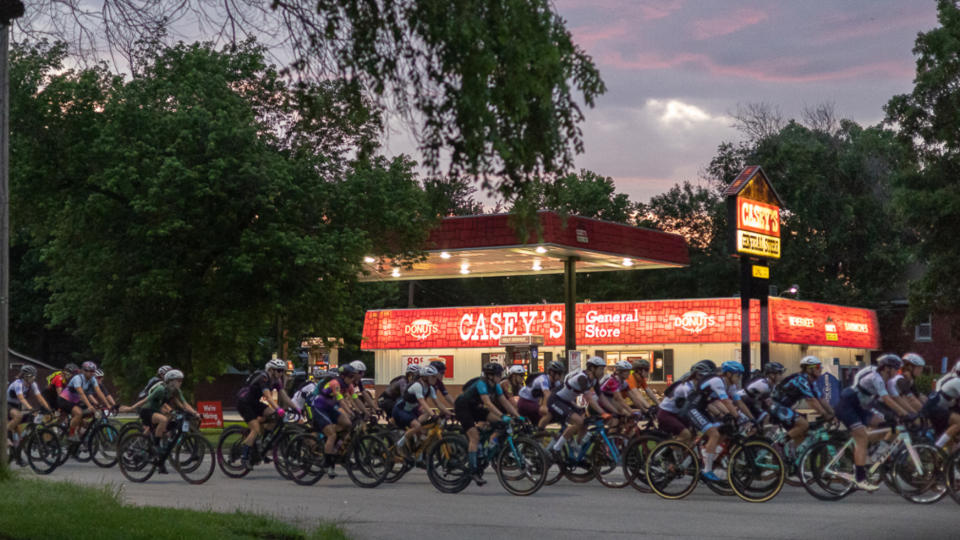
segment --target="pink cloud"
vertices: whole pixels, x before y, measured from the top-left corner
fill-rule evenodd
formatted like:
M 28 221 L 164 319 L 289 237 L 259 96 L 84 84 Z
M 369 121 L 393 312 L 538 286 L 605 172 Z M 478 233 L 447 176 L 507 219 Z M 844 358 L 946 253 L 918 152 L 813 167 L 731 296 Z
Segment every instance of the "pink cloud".
M 884 34 L 902 28 L 922 28 L 926 26 L 933 27 L 937 22 L 935 10 L 931 9 L 927 12 L 915 12 L 885 17 L 870 17 L 866 18 L 861 14 L 851 14 L 843 13 L 825 18 L 820 30 L 812 36 L 813 40 L 820 43 L 827 43 Z
M 629 18 L 634 12 L 639 13 L 641 19 L 647 21 L 665 18 L 683 8 L 685 0 L 555 0 L 554 4 L 558 12 L 580 9 L 585 9 L 605 11 L 616 13 L 620 18 Z
M 616 38 L 622 37 L 627 34 L 630 28 L 626 23 L 620 23 L 618 24 L 609 26 L 595 25 L 578 27 L 571 29 L 575 42 L 583 47 L 588 49 L 601 42 L 612 40 Z
M 721 16 L 708 19 L 701 19 L 693 22 L 693 37 L 698 40 L 702 40 L 731 34 L 764 21 L 768 18 L 767 13 L 759 11 L 743 8 Z
M 718 63 L 705 54 L 689 53 L 682 53 L 667 57 L 654 53 L 641 53 L 626 60 L 620 52 L 611 52 L 598 57 L 601 63 L 618 69 L 638 71 L 676 68 L 687 66 L 699 67 L 715 75 L 777 83 L 801 83 L 848 79 L 873 75 L 879 75 L 894 78 L 910 78 L 914 73 L 914 66 L 909 62 L 888 60 L 850 66 L 841 68 L 808 72 L 803 71 L 810 66 L 810 60 L 801 58 L 779 58 L 738 65 L 726 65 Z

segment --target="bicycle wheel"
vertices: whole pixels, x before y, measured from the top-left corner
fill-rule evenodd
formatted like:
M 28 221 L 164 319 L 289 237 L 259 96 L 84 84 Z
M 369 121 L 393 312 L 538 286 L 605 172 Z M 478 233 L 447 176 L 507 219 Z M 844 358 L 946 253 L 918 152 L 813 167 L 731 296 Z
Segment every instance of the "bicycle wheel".
M 130 481 L 139 483 L 148 480 L 155 472 L 157 459 L 155 447 L 151 437 L 142 434 L 138 434 L 129 437 L 123 441 L 120 447 L 118 460 L 121 473 Z
M 37 428 L 23 444 L 24 447 L 22 451 L 26 453 L 26 459 L 31 469 L 38 474 L 46 475 L 52 472 L 60 463 L 60 457 L 62 449 L 55 433 L 45 428 Z
M 531 437 L 536 441 L 547 456 L 548 462 L 548 468 L 545 477 L 545 485 L 552 485 L 558 482 L 563 476 L 563 471 L 561 466 L 555 463 L 549 458 L 548 449 L 552 445 L 556 438 L 556 434 L 548 431 L 538 431 Z
M 659 496 L 666 499 L 681 499 L 693 492 L 697 485 L 700 471 L 700 464 L 694 450 L 684 444 L 674 440 L 668 440 L 660 443 L 652 450 L 645 466 L 646 484 Z
M 559 465 L 562 469 L 565 477 L 572 482 L 577 483 L 586 483 L 597 477 L 596 470 L 593 465 L 592 454 L 597 443 L 595 440 L 591 440 L 585 448 L 576 446 L 569 441 L 566 442 L 560 453 L 563 459 Z
M 193 485 L 203 484 L 211 477 L 216 467 L 216 459 L 212 445 L 203 436 L 191 433 L 181 435 L 171 454 L 174 467 L 185 481 Z
M 298 434 L 304 432 L 301 430 L 287 430 L 280 434 L 279 438 L 274 445 L 272 451 L 272 457 L 275 468 L 280 476 L 288 480 L 293 480 L 286 460 L 286 445 Z
M 591 454 L 592 464 L 599 482 L 606 487 L 617 489 L 627 486 L 630 482 L 630 478 L 623 467 L 625 451 L 627 444 L 627 440 L 623 435 L 608 435 L 609 443 L 601 438 Z
M 806 490 L 814 497 L 821 500 L 830 501 L 839 500 L 850 494 L 854 488 L 852 480 L 854 476 L 854 469 L 852 449 L 844 449 L 845 441 L 828 440 L 819 442 L 811 446 L 800 458 L 800 477 Z M 825 468 L 831 461 L 835 461 L 831 472 L 826 472 Z M 836 458 L 842 450 L 844 455 Z
M 633 488 L 643 493 L 650 493 L 652 489 L 647 485 L 645 470 L 647 459 L 654 448 L 664 439 L 657 435 L 651 434 L 640 434 L 629 441 L 623 453 L 623 472 L 629 483 Z
M 143 432 L 143 427 L 142 423 L 138 420 L 133 420 L 135 421 L 128 422 L 122 425 L 118 430 L 118 436 L 121 441 L 127 437 L 131 435 Z
M 913 447 L 919 462 L 915 463 L 909 451 L 905 449 L 899 452 L 893 460 L 892 472 L 900 489 L 900 495 L 912 502 L 919 504 L 932 504 L 937 502 L 947 494 L 947 488 L 943 472 L 946 459 L 944 452 L 934 445 L 927 443 L 913 443 Z
M 365 435 L 357 439 L 347 453 L 345 466 L 348 475 L 356 486 L 367 488 L 374 488 L 382 483 L 390 471 L 392 460 L 390 452 L 380 437 L 372 435 Z
M 512 437 L 512 446 L 507 440 L 497 457 L 495 470 L 499 482 L 509 493 L 519 496 L 527 496 L 536 493 L 545 483 L 549 462 L 538 442 L 530 437 L 522 436 Z
M 464 436 L 453 434 L 445 435 L 427 450 L 427 475 L 432 485 L 441 492 L 448 493 L 458 493 L 464 490 L 469 484 L 471 480 L 471 473 L 468 455 L 468 443 Z
M 239 426 L 232 426 L 223 430 L 218 442 L 216 450 L 217 454 L 217 461 L 222 472 L 227 476 L 233 478 L 240 478 L 245 476 L 251 471 L 242 462 L 242 451 L 243 441 L 250 431 L 247 428 Z
M 719 495 L 726 496 L 734 496 L 735 494 L 731 486 L 728 478 L 721 478 L 717 481 L 713 481 L 703 478 L 702 481 L 710 490 Z M 715 458 L 714 465 L 714 471 L 721 471 L 725 475 L 729 465 L 729 442 L 724 442 L 722 446 L 718 445 L 716 450 L 721 453 Z M 702 447 L 705 441 L 701 440 L 701 444 L 697 448 L 698 453 L 702 454 Z
M 120 439 L 118 431 L 114 425 L 109 424 L 98 424 L 95 428 L 89 439 L 89 451 L 93 462 L 98 466 L 104 468 L 108 468 L 114 466 L 117 462 L 117 453 L 118 443 Z
M 785 482 L 786 472 L 782 458 L 775 448 L 763 440 L 749 440 L 735 447 L 730 454 L 727 472 L 730 486 L 736 495 L 745 501 L 758 503 L 770 500 L 780 492 Z

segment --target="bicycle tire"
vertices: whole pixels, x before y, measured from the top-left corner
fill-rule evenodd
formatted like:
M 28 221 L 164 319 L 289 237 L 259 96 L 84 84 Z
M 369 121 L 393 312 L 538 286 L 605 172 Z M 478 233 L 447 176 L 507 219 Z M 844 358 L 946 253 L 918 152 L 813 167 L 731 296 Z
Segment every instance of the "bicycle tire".
M 758 503 L 767 502 L 780 493 L 785 482 L 786 472 L 782 457 L 774 447 L 765 441 L 757 439 L 746 441 L 742 444 L 736 446 L 730 453 L 727 474 L 731 488 L 738 497 L 748 502 Z
M 106 424 L 98 424 L 94 429 L 89 438 L 89 451 L 93 462 L 98 466 L 102 468 L 110 468 L 117 464 L 118 452 L 119 434 L 115 426 L 108 423 Z
M 151 437 L 141 434 L 126 438 L 119 448 L 119 467 L 124 477 L 133 482 L 140 483 L 147 481 L 154 473 L 157 467 L 155 446 Z
M 800 476 L 805 488 L 810 495 L 820 500 L 829 501 L 834 501 L 842 499 L 851 493 L 854 487 L 852 483 L 833 475 L 829 478 L 824 478 L 823 469 L 838 451 L 844 447 L 845 441 L 828 440 L 816 443 L 806 450 L 800 459 Z M 852 458 L 847 451 L 848 456 L 840 459 L 852 462 Z
M 589 446 L 582 456 L 575 460 L 570 456 L 571 450 L 570 441 L 566 442 L 560 452 L 563 460 L 559 465 L 563 471 L 564 477 L 574 483 L 587 483 L 596 478 L 596 470 L 593 466 L 592 457 L 591 453 L 596 445 L 596 441 L 592 439 L 588 442 Z
M 298 485 L 308 486 L 316 484 L 326 472 L 324 448 L 324 440 L 315 433 L 302 433 L 292 438 L 286 447 L 286 463 L 292 479 Z
M 392 458 L 388 449 L 380 437 L 367 434 L 354 441 L 346 456 L 345 467 L 348 475 L 355 485 L 364 488 L 375 488 L 383 482 L 391 468 Z
M 719 495 L 724 496 L 735 496 L 734 490 L 730 486 L 729 478 L 722 478 L 717 481 L 712 481 L 701 477 L 701 480 L 710 490 Z M 729 442 L 724 442 L 722 446 L 718 444 L 717 449 L 722 449 L 722 453 L 716 456 L 714 463 L 714 470 L 718 469 L 722 471 L 727 471 L 729 464 Z M 702 439 L 696 449 L 698 454 L 702 455 L 702 447 L 706 441 Z
M 175 468 L 184 480 L 193 485 L 202 484 L 209 480 L 216 468 L 216 459 L 213 447 L 209 441 L 199 434 L 188 433 L 182 435 L 175 445 L 171 456 Z
M 548 452 L 549 447 L 552 445 L 556 438 L 556 434 L 545 430 L 541 430 L 533 434 L 532 438 L 538 442 L 546 455 L 548 456 L 548 468 L 544 484 L 548 486 L 556 483 L 564 477 L 563 470 L 560 464 L 555 463 L 550 458 Z
M 654 433 L 641 433 L 630 440 L 624 450 L 623 457 L 623 465 L 624 475 L 628 478 L 628 482 L 633 488 L 642 493 L 651 493 L 652 491 L 646 483 L 645 466 L 650 453 L 655 447 L 668 437 L 661 437 Z
M 631 480 L 623 467 L 626 446 L 628 442 L 624 436 L 616 434 L 609 434 L 610 444 L 600 439 L 591 454 L 592 463 L 598 482 L 603 486 L 614 489 L 619 489 L 627 486 Z M 616 452 L 616 459 L 614 459 L 613 452 L 614 448 Z
M 135 421 L 128 422 L 122 425 L 118 430 L 118 434 L 121 441 L 126 437 L 136 433 L 143 433 L 143 427 L 142 423 L 138 420 L 133 420 Z
M 222 472 L 227 476 L 233 478 L 241 478 L 249 474 L 250 469 L 242 464 L 242 443 L 249 432 L 248 428 L 240 426 L 233 426 L 224 429 L 219 438 L 216 449 L 217 462 Z
M 23 450 L 26 454 L 26 458 L 29 466 L 35 473 L 42 475 L 50 474 L 61 464 L 60 455 L 62 449 L 56 434 L 50 430 L 43 428 L 35 429 L 23 444 Z
M 513 440 L 513 448 L 508 444 L 504 444 L 497 458 L 497 465 L 495 469 L 498 480 L 505 490 L 515 496 L 529 496 L 539 491 L 545 483 L 549 462 L 539 443 L 535 440 L 526 436 L 515 436 Z M 530 480 L 530 485 L 518 486 L 518 482 L 525 479 Z
M 908 451 L 904 448 L 894 457 L 892 469 L 898 486 L 902 486 L 899 494 L 906 499 L 916 504 L 933 504 L 942 499 L 948 493 L 944 475 L 944 464 L 946 460 L 946 455 L 940 448 L 928 443 L 913 443 L 913 447 L 920 461 L 922 470 L 918 472 Z
M 456 434 L 445 435 L 427 450 L 427 475 L 432 485 L 439 491 L 452 494 L 462 492 L 471 482 L 468 454 L 468 442 L 464 436 Z
M 660 443 L 654 448 L 646 462 L 645 470 L 646 482 L 653 492 L 664 499 L 675 500 L 684 498 L 694 491 L 698 483 L 700 472 L 700 463 L 695 451 L 685 444 L 675 440 L 667 440 Z M 674 489 L 667 489 L 676 480 L 681 480 Z

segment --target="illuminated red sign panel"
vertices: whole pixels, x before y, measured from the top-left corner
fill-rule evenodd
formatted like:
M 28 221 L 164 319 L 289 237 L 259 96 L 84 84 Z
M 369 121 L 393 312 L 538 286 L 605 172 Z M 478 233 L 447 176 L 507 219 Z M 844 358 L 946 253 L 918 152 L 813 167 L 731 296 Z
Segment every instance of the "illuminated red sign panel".
M 775 237 L 780 237 L 780 231 L 779 208 L 776 206 L 749 199 L 738 197 L 737 200 L 738 207 L 737 218 L 737 228 Z
M 505 335 L 533 334 L 544 336 L 545 346 L 564 346 L 564 313 L 562 304 L 368 311 L 365 318 L 362 349 L 402 349 L 480 347 L 499 347 L 499 339 Z M 577 304 L 577 343 L 586 346 L 635 344 L 740 342 L 740 307 L 738 298 Z M 773 342 L 836 346 L 874 349 L 879 348 L 876 314 L 869 310 L 774 298 L 770 298 L 770 337 Z M 759 341 L 759 304 L 755 300 L 751 306 L 751 341 Z

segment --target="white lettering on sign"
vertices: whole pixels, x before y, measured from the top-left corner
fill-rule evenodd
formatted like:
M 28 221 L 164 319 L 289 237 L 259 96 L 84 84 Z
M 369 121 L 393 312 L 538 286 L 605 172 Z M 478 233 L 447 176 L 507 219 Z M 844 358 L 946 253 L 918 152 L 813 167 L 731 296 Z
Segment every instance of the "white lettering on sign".
M 549 332 L 550 338 L 559 338 L 563 335 L 562 311 L 549 311 L 549 317 L 546 311 L 538 310 L 529 311 L 482 313 L 466 313 L 461 316 L 458 328 L 459 336 L 462 341 L 481 341 L 498 340 L 505 335 L 541 334 L 545 331 Z M 543 325 L 547 325 L 547 329 L 541 329 Z
M 864 323 L 858 323 L 844 322 L 844 329 L 847 331 L 859 333 L 869 333 L 869 326 Z
M 680 328 L 688 332 L 695 333 L 700 333 L 708 327 L 716 325 L 714 316 L 708 314 L 702 311 L 688 311 L 679 316 L 673 318 L 674 327 Z
M 788 319 L 790 326 L 798 327 L 815 328 L 815 322 L 813 318 L 800 317 L 794 316 L 789 316 Z
M 419 340 L 427 339 L 431 335 L 439 330 L 439 326 L 431 321 L 426 319 L 418 319 L 405 326 L 404 329 L 405 334 L 410 335 Z
M 777 207 L 745 199 L 740 199 L 740 203 L 738 220 L 740 227 L 749 229 L 759 233 L 780 237 L 779 210 Z
M 621 333 L 621 327 L 613 327 L 613 328 L 601 326 L 603 324 L 608 324 L 635 323 L 639 321 L 639 310 L 635 309 L 631 312 L 601 314 L 594 310 L 588 311 L 586 315 L 586 325 L 584 330 L 586 338 L 597 338 L 620 337 Z

